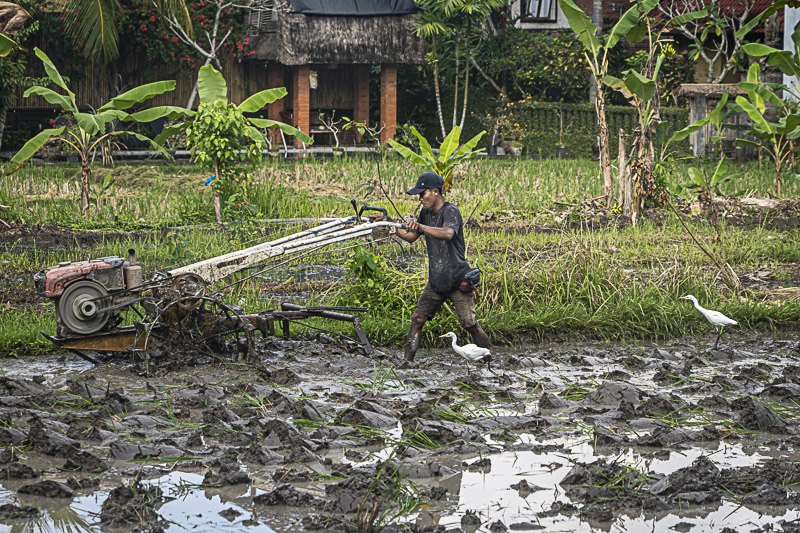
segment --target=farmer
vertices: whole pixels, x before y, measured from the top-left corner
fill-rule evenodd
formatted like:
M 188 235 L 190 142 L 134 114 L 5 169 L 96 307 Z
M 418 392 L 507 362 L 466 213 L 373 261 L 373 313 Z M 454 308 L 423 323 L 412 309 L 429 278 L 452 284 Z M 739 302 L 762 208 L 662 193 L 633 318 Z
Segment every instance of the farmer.
M 426 322 L 434 316 L 445 300 L 450 299 L 453 303 L 461 326 L 471 333 L 474 343 L 481 347 L 489 348 L 488 338 L 477 321 L 471 286 L 466 293 L 458 288 L 471 268 L 465 258 L 465 246 L 462 217 L 458 207 L 442 198 L 444 183 L 442 177 L 432 172 L 426 172 L 420 175 L 415 186 L 406 192 L 410 195 L 418 195 L 422 207 L 418 219 L 407 223 L 406 229 L 397 229 L 397 236 L 412 244 L 421 235 L 425 235 L 429 267 L 428 282 L 419 298 L 411 318 L 411 326 L 405 344 L 405 359 L 412 362 L 419 347 L 422 328 Z

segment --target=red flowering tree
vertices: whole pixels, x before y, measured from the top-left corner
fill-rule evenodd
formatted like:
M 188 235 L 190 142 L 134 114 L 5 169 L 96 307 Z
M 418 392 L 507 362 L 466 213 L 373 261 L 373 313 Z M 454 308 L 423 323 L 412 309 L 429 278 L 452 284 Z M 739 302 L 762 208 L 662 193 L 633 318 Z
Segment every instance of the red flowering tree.
M 247 33 L 248 28 L 243 21 L 243 10 L 251 6 L 252 0 L 186 0 L 194 32 L 190 35 L 175 16 L 156 7 L 133 0 L 124 0 L 125 14 L 121 22 L 121 30 L 145 55 L 151 64 L 161 64 L 176 61 L 193 72 L 203 66 L 212 65 L 223 71 L 223 60 L 228 58 L 240 61 L 245 57 L 255 53 Z M 186 107 L 192 109 L 197 95 L 197 85 L 195 85 Z

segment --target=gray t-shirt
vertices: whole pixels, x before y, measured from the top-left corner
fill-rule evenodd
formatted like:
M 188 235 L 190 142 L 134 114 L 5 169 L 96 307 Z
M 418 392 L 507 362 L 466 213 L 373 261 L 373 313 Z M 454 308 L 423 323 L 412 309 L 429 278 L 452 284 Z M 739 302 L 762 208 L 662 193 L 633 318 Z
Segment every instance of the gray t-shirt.
M 464 276 L 469 269 L 469 265 L 465 258 L 465 243 L 463 233 L 463 223 L 461 213 L 455 205 L 446 201 L 435 214 L 431 209 L 423 208 L 418 216 L 418 223 L 433 227 L 450 227 L 454 229 L 455 233 L 451 240 L 438 239 L 425 234 L 429 265 L 429 284 L 435 292 L 447 293 L 457 289 Z

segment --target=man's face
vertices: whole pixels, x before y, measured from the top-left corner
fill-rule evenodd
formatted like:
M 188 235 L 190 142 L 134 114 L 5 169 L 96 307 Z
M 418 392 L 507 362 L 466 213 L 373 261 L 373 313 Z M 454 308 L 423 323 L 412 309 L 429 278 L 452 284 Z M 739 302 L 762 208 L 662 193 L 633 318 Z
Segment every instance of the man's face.
M 419 200 L 423 207 L 431 209 L 435 203 L 438 196 L 436 189 L 427 189 L 419 194 Z

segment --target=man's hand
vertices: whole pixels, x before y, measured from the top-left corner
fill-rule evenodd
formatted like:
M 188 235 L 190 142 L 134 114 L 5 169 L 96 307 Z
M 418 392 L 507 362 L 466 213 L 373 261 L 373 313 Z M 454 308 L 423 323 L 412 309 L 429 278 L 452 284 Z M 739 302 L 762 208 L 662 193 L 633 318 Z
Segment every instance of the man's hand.
M 419 233 L 420 231 L 420 226 L 421 226 L 418 221 L 414 220 L 413 220 L 406 223 L 406 229 L 408 232 Z

